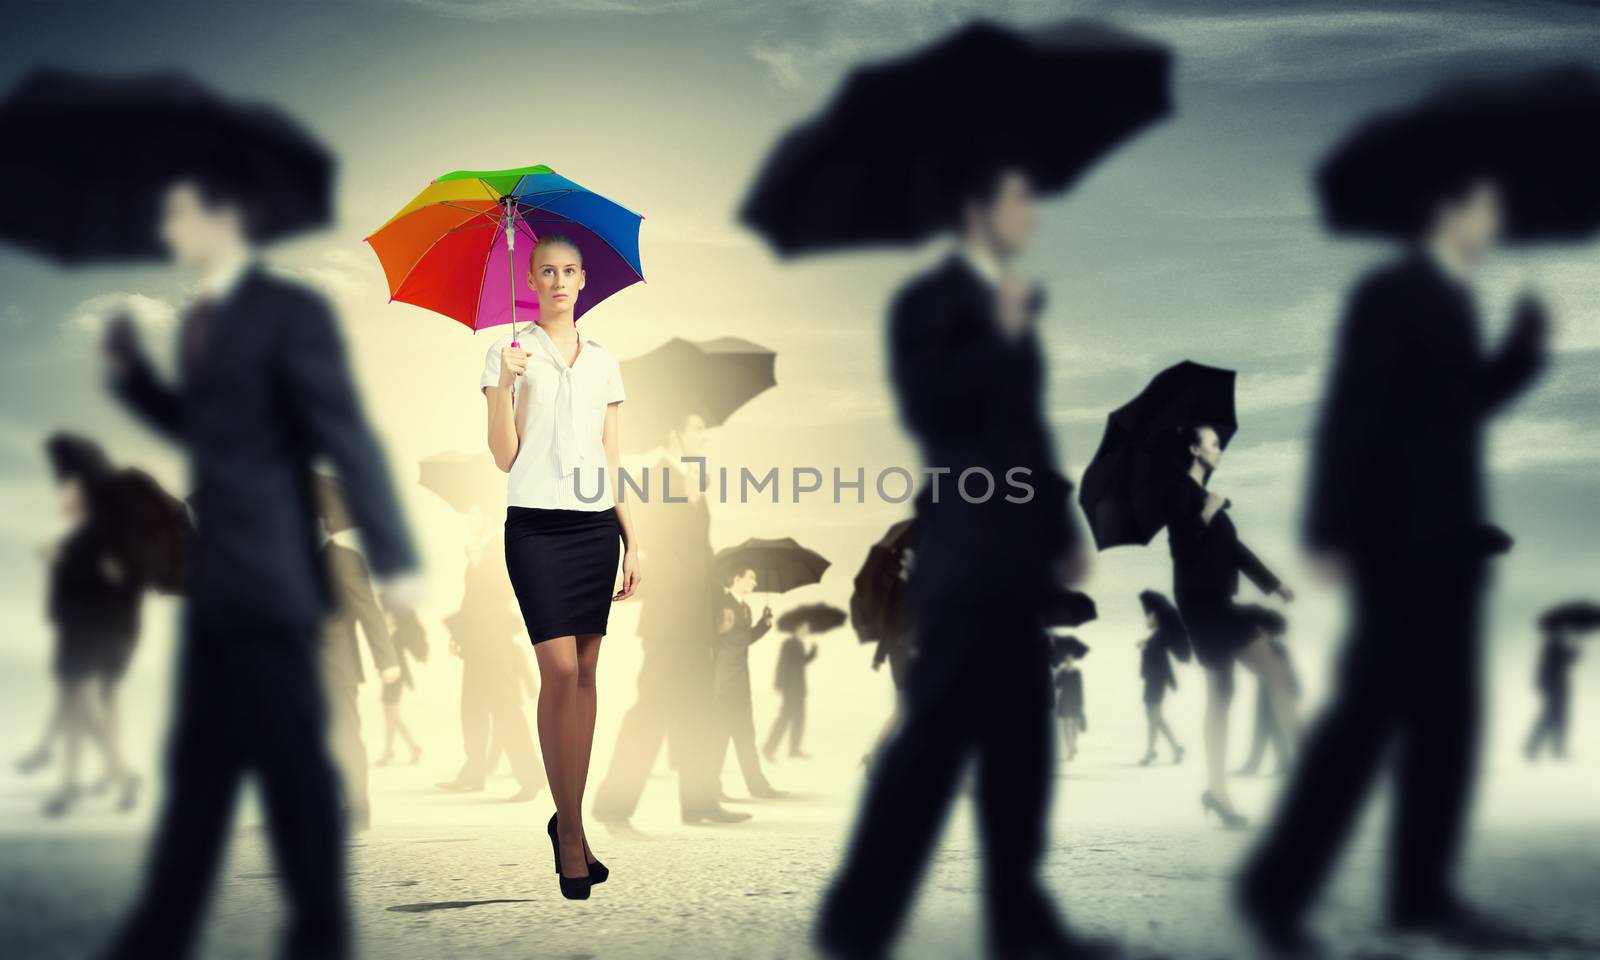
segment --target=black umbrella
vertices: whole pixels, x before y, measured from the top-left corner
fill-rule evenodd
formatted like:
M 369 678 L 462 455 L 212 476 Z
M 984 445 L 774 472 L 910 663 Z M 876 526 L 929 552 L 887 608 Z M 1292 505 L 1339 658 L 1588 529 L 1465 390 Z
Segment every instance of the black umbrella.
M 951 224 L 964 182 L 976 164 L 995 163 L 1023 168 L 1038 192 L 1051 193 L 1067 189 L 1104 154 L 1170 110 L 1170 53 L 1163 45 L 1102 25 L 1078 20 L 1024 31 L 977 20 L 910 54 L 855 68 L 820 114 L 789 131 L 772 150 L 743 205 L 740 217 L 785 255 L 872 244 L 919 242 Z
M 914 517 L 895 522 L 869 550 L 866 558 L 854 579 L 850 605 L 850 622 L 861 643 L 883 640 L 896 622 L 903 622 L 905 605 L 908 601 L 901 573 L 903 553 L 914 544 L 916 521 Z
M 161 194 L 175 174 L 199 167 L 224 173 L 250 192 L 253 237 L 261 243 L 327 224 L 331 220 L 334 159 L 296 122 L 270 107 L 225 101 L 183 74 L 165 72 L 120 78 L 45 68 L 29 75 L 0 106 L 0 179 L 12 186 L 0 201 L 0 238 L 66 263 L 154 259 L 166 256 L 155 231 Z
M 1600 606 L 1591 601 L 1571 601 L 1549 609 L 1539 619 L 1540 630 L 1547 631 L 1566 629 L 1578 631 L 1585 631 L 1600 628 Z
M 59 432 L 47 439 L 46 450 L 57 478 L 74 478 L 83 484 L 89 522 L 106 531 L 113 552 L 141 582 L 163 593 L 177 593 L 182 587 L 188 535 L 191 529 L 187 508 L 146 472 L 135 468 L 116 469 L 98 444 L 85 437 Z
M 1216 429 L 1220 443 L 1224 448 L 1238 429 L 1234 405 L 1235 372 L 1184 361 L 1160 372 L 1136 398 L 1110 414 L 1099 449 L 1085 470 L 1078 496 L 1099 549 L 1148 543 L 1164 525 L 1161 500 L 1164 488 L 1176 469 L 1183 427 L 1203 423 Z
M 437 495 L 459 513 L 468 513 L 476 507 L 490 512 L 504 506 L 506 494 L 506 475 L 500 471 L 489 454 L 444 452 L 427 457 L 419 462 L 419 484 Z
M 826 603 L 812 603 L 799 606 L 784 613 L 777 621 L 777 627 L 784 632 L 794 632 L 802 623 L 809 624 L 812 633 L 821 633 L 836 628 L 845 623 L 848 618 L 844 610 Z
M 1080 660 L 1090 652 L 1090 648 L 1075 636 L 1069 635 L 1052 636 L 1052 663 L 1059 664 L 1069 655 Z
M 775 351 L 733 336 L 701 341 L 674 338 L 648 353 L 622 362 L 622 374 L 630 399 L 627 429 L 623 433 L 624 452 L 643 453 L 663 445 L 671 431 L 680 427 L 687 416 L 698 413 L 708 427 L 719 426 L 751 399 L 775 385 Z
M 1189 662 L 1191 658 L 1191 647 L 1187 629 L 1176 607 L 1161 593 L 1151 590 L 1144 590 L 1139 595 L 1141 606 L 1147 614 L 1152 614 L 1156 621 L 1157 638 L 1180 662 Z
M 1505 236 L 1512 241 L 1581 240 L 1600 229 L 1600 75 L 1581 65 L 1528 72 L 1511 78 L 1473 80 L 1444 87 L 1411 106 L 1378 115 L 1358 126 L 1327 155 L 1317 170 L 1316 183 L 1325 224 L 1333 231 L 1412 240 L 1424 229 L 1441 191 L 1468 177 L 1486 173 L 1500 188 L 1506 213 Z
M 790 537 L 771 539 L 751 538 L 736 546 L 725 548 L 715 555 L 716 568 L 720 576 L 753 568 L 757 577 L 756 591 L 770 593 L 785 592 L 793 588 L 819 582 L 830 562 L 814 551 L 804 547 Z
M 1042 623 L 1046 628 L 1059 627 L 1077 627 L 1096 619 L 1097 611 L 1095 603 L 1088 595 L 1069 589 L 1062 589 L 1053 593 L 1048 600 L 1042 615 Z

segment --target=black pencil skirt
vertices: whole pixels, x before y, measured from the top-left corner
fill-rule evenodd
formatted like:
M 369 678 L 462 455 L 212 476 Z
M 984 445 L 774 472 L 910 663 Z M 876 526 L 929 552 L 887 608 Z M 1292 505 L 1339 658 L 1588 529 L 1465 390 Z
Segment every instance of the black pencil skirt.
M 508 573 L 532 644 L 557 637 L 606 632 L 621 550 L 619 525 L 614 507 L 599 511 L 533 508 L 510 506 L 505 525 L 505 552 Z

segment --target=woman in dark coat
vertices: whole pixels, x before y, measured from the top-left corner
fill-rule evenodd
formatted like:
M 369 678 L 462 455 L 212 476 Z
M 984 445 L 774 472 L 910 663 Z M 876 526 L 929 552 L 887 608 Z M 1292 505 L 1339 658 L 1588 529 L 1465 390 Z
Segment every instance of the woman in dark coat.
M 1065 761 L 1070 762 L 1077 756 L 1077 736 L 1087 728 L 1082 670 L 1077 666 L 1083 649 L 1074 638 L 1068 637 L 1066 647 L 1060 655 L 1060 661 L 1055 670 L 1054 684 L 1056 692 L 1057 714 L 1061 722 L 1066 752 Z
M 58 688 L 57 703 L 39 747 L 17 764 L 22 772 L 33 772 L 49 762 L 56 737 L 63 738 L 65 750 L 62 785 L 46 802 L 45 812 L 55 817 L 66 813 L 83 797 L 79 777 L 79 760 L 84 738 L 92 740 L 105 756 L 105 773 L 94 792 L 117 789 L 119 809 L 130 809 L 136 801 L 139 778 L 126 769 L 119 750 L 116 717 L 116 691 L 136 644 L 144 583 L 116 531 L 104 491 L 112 480 L 113 469 L 99 446 L 81 438 L 58 434 L 47 441 L 46 450 L 55 473 L 60 499 L 71 528 L 50 550 L 47 612 L 55 630 L 54 672 Z
M 1181 763 L 1185 752 L 1165 720 L 1162 711 L 1162 704 L 1168 689 L 1177 689 L 1176 677 L 1171 660 L 1174 651 L 1179 651 L 1180 659 L 1188 660 L 1189 641 L 1179 613 L 1164 596 L 1148 589 L 1139 595 L 1151 635 L 1139 644 L 1141 655 L 1140 674 L 1144 684 L 1143 700 L 1147 719 L 1147 752 L 1139 763 L 1146 767 L 1155 761 L 1158 734 L 1164 735 L 1172 750 L 1174 763 Z
M 1298 729 L 1293 690 L 1287 666 L 1269 644 L 1267 628 L 1275 614 L 1259 606 L 1235 604 L 1241 572 L 1261 590 L 1289 602 L 1294 595 L 1240 540 L 1228 513 L 1229 501 L 1206 487 L 1221 461 L 1222 451 L 1217 432 L 1207 424 L 1194 424 L 1179 430 L 1176 461 L 1183 469 L 1172 478 L 1165 499 L 1165 516 L 1174 570 L 1174 595 L 1197 659 L 1206 670 L 1208 679 L 1205 736 L 1209 788 L 1202 795 L 1203 809 L 1215 812 L 1229 829 L 1243 828 L 1248 822 L 1233 806 L 1228 792 L 1226 754 L 1229 707 L 1232 699 L 1234 661 L 1242 662 L 1265 683 L 1280 726 L 1292 742 Z

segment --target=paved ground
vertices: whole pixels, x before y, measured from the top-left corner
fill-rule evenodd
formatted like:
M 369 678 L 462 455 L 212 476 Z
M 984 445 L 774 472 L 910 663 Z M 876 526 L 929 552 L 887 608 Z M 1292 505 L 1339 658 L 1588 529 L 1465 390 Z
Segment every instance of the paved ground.
M 559 900 L 543 828 L 547 803 L 509 805 L 487 796 L 462 799 L 436 794 L 423 767 L 377 771 L 381 825 L 353 841 L 351 876 L 363 956 L 404 960 L 466 955 L 476 958 L 803 958 L 815 900 L 831 871 L 854 805 L 847 768 L 815 760 L 780 767 L 782 783 L 834 780 L 839 790 L 745 805 L 758 819 L 736 827 L 690 829 L 676 824 L 671 785 L 664 776 L 653 782 L 634 837 L 609 836 L 595 827 L 594 844 L 614 875 L 586 904 Z M 1147 770 L 1109 763 L 1077 765 L 1060 782 L 1048 879 L 1077 924 L 1171 956 L 1204 958 L 1241 956 L 1222 905 L 1224 882 L 1250 837 L 1221 832 L 1201 822 L 1191 765 Z M 1595 777 L 1582 767 L 1544 769 L 1487 792 L 1467 880 L 1474 895 L 1530 922 L 1600 941 L 1600 824 Z M 103 936 L 136 882 L 143 840 L 133 825 L 92 809 L 70 823 L 42 825 L 11 796 L 0 800 L 11 811 L 0 839 L 0 954 L 25 960 L 83 957 Z M 958 806 L 900 954 L 918 958 L 969 957 L 978 952 L 975 848 L 967 804 Z M 247 810 L 206 929 L 204 957 L 267 957 L 280 913 L 270 858 Z M 1381 825 L 1373 821 L 1349 859 L 1319 921 L 1348 957 L 1456 957 L 1372 935 Z M 1241 781 L 1237 798 L 1251 810 L 1265 807 L 1272 781 Z M 1593 952 L 1548 950 L 1539 956 L 1595 956 Z M 490 793 L 509 793 L 512 785 L 502 780 Z

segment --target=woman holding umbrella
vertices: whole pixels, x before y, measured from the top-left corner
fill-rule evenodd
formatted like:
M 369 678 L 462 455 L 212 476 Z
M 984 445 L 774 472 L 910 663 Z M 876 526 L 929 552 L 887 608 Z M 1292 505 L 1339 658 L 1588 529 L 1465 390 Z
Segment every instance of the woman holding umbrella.
M 1152 590 L 1140 592 L 1139 598 L 1151 635 L 1140 643 L 1141 657 L 1140 673 L 1144 684 L 1143 702 L 1147 720 L 1147 752 L 1140 762 L 1140 766 L 1148 766 L 1156 760 L 1157 734 L 1164 735 L 1172 750 L 1174 763 L 1181 763 L 1185 752 L 1162 715 L 1162 706 L 1167 690 L 1178 688 L 1170 657 L 1176 652 L 1180 660 L 1188 661 L 1190 648 L 1187 632 L 1177 611 L 1164 595 Z
M 1067 762 L 1071 762 L 1077 755 L 1077 739 L 1079 734 L 1087 729 L 1083 676 L 1077 662 L 1089 652 L 1089 648 L 1074 636 L 1063 635 L 1054 638 L 1053 651 L 1056 662 L 1054 677 L 1057 713 L 1061 723 Z
M 18 765 L 26 773 L 48 762 L 53 740 L 64 737 L 66 753 L 61 787 L 47 802 L 45 812 L 55 817 L 67 813 L 83 795 L 79 782 L 80 750 L 86 736 L 98 746 L 105 757 L 106 773 L 98 789 L 118 789 L 118 808 L 130 810 L 136 801 L 140 778 L 126 769 L 119 748 L 116 716 L 117 688 L 131 658 L 138 634 L 140 603 L 144 587 L 138 567 L 131 558 L 115 525 L 119 518 L 110 507 L 115 473 L 99 446 L 83 438 L 58 433 L 46 445 L 70 530 L 50 551 L 48 614 L 56 629 L 55 671 L 58 687 L 57 705 L 40 746 Z
M 568 899 L 587 899 L 593 883 L 605 881 L 609 871 L 595 859 L 584 834 L 581 813 L 596 718 L 596 665 L 612 602 L 630 597 L 640 581 L 639 547 L 626 505 L 612 498 L 620 468 L 619 407 L 625 396 L 617 358 L 592 338 L 578 334 L 573 310 L 586 281 L 582 253 L 575 241 L 551 232 L 534 245 L 526 282 L 538 297 L 538 319 L 531 329 L 532 351 L 523 349 L 512 333 L 490 348 L 481 382 L 487 400 L 488 445 L 498 467 L 509 474 L 505 543 L 507 569 L 537 656 L 541 679 L 537 716 L 540 742 L 556 810 L 548 825 L 561 892 Z M 583 474 L 597 484 L 598 496 L 583 500 Z M 614 594 L 620 552 L 622 585 Z
M 1294 595 L 1240 540 L 1227 511 L 1230 501 L 1206 487 L 1221 462 L 1223 451 L 1216 427 L 1195 421 L 1176 430 L 1176 470 L 1169 480 L 1163 503 L 1174 570 L 1174 594 L 1198 662 L 1206 669 L 1208 682 L 1205 727 L 1208 787 L 1201 797 L 1203 809 L 1215 813 L 1228 829 L 1241 829 L 1249 823 L 1233 806 L 1227 788 L 1226 749 L 1235 660 L 1244 663 L 1265 684 L 1280 726 L 1291 739 L 1297 727 L 1293 689 L 1287 666 L 1269 644 L 1267 625 L 1271 612 L 1257 606 L 1234 603 L 1241 572 L 1263 591 L 1290 602 Z

